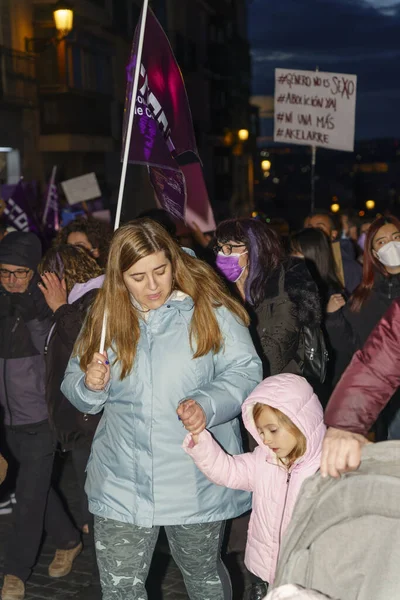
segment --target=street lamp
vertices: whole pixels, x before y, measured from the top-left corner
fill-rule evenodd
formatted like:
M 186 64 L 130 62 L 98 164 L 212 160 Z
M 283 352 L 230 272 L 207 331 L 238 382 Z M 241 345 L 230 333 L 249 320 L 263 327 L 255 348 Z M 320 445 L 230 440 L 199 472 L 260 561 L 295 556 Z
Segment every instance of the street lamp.
M 333 203 L 330 208 L 331 208 L 331 212 L 336 213 L 340 211 L 340 205 L 337 203 Z
M 271 162 L 268 160 L 263 160 L 261 163 L 261 167 L 264 172 L 269 171 L 271 167 Z
M 37 38 L 25 38 L 25 48 L 27 52 L 40 53 L 53 43 L 58 43 L 66 38 L 73 28 L 73 20 L 74 16 L 73 9 L 70 3 L 59 0 L 54 6 L 53 13 L 54 24 L 57 32 L 56 36 Z
M 55 6 L 53 10 L 53 16 L 59 40 L 65 37 L 72 31 L 73 27 L 73 11 L 72 7 L 68 2 L 64 2 L 60 0 Z
M 366 208 L 369 210 L 373 210 L 375 207 L 375 201 L 373 200 L 367 200 L 365 204 Z
M 249 131 L 246 129 L 240 129 L 238 132 L 238 136 L 240 141 L 247 141 L 249 137 Z

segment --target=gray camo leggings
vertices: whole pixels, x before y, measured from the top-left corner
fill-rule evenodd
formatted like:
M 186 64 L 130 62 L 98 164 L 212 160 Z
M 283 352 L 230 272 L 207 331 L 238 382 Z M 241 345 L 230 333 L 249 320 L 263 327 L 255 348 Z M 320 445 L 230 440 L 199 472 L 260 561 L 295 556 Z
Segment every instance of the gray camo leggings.
M 160 527 L 145 528 L 100 517 L 95 516 L 95 540 L 97 560 L 100 573 L 103 600 L 147 600 L 145 585 Z M 229 575 L 221 559 L 220 552 L 225 523 L 220 522 L 182 526 L 167 526 L 165 529 L 172 555 L 183 576 L 190 600 L 232 600 L 232 590 Z

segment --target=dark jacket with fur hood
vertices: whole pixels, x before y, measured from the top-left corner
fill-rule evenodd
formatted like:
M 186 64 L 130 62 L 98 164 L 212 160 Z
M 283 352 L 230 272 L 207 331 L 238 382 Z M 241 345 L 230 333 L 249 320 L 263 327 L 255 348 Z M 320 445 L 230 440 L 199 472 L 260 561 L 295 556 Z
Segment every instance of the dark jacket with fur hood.
M 274 375 L 285 372 L 301 375 L 302 351 L 302 327 L 307 326 L 320 326 L 322 321 L 321 304 L 317 287 L 310 274 L 303 260 L 295 258 L 290 258 L 272 274 L 268 281 L 265 299 L 253 312 L 252 325 L 253 340 L 263 361 L 264 369 L 264 376 Z

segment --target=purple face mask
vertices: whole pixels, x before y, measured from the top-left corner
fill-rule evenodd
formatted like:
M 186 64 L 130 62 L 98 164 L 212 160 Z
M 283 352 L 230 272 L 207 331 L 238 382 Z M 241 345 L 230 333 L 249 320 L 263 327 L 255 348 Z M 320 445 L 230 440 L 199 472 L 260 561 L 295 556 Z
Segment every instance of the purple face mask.
M 358 240 L 358 244 L 360 248 L 364 251 L 365 250 L 366 234 L 365 232 L 361 234 Z
M 247 266 L 241 267 L 239 263 L 240 257 L 248 252 L 246 251 L 240 254 L 232 254 L 228 256 L 225 255 L 221 252 L 218 253 L 216 259 L 216 266 L 219 271 L 224 275 L 227 280 L 234 283 L 238 281 L 242 275 Z

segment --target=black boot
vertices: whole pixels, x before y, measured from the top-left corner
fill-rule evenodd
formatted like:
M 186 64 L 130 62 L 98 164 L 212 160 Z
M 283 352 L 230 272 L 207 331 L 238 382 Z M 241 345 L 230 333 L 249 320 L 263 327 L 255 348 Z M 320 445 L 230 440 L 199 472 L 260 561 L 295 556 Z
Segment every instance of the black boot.
M 264 582 L 260 582 L 262 583 L 257 583 L 252 585 L 250 593 L 249 600 L 263 600 L 267 594 L 268 590 L 268 584 Z

